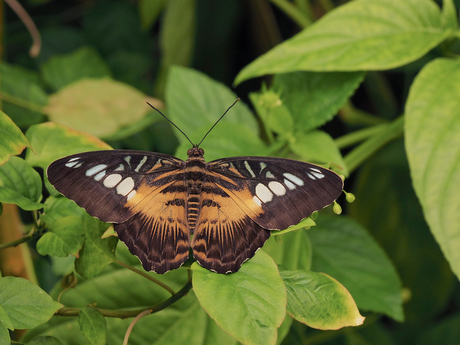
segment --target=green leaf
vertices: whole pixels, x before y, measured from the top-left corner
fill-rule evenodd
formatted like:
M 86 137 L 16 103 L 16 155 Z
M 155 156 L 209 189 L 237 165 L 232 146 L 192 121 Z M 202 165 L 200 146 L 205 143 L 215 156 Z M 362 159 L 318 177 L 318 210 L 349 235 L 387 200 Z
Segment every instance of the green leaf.
M 189 136 L 193 143 L 198 143 L 229 106 L 237 99 L 236 95 L 224 85 L 213 80 L 201 73 L 191 69 L 175 66 L 170 71 L 166 88 L 166 102 L 168 111 L 168 115 L 173 122 L 186 133 L 191 133 Z M 246 126 L 255 136 L 258 131 L 258 126 L 250 110 L 242 101 L 239 101 L 229 112 L 217 126 L 224 127 L 229 123 L 236 123 Z M 187 141 L 184 135 L 178 134 L 178 138 L 180 142 Z M 201 133 L 197 133 L 199 129 Z M 206 128 L 204 132 L 201 131 Z
M 325 216 L 317 218 L 317 226 L 309 230 L 308 234 L 313 248 L 312 270 L 327 273 L 342 283 L 350 292 L 360 309 L 386 314 L 398 321 L 402 321 L 404 317 L 402 308 L 401 289 L 401 283 L 395 270 L 385 253 L 378 245 L 357 222 L 344 216 Z
M 94 345 L 106 345 L 106 335 L 107 331 L 106 326 L 106 321 L 103 315 L 97 310 L 88 306 L 87 308 L 81 309 L 78 316 L 78 322 L 80 326 L 81 330 L 89 344 Z
M 460 314 L 458 313 L 451 315 L 444 318 L 440 321 L 429 327 L 423 330 L 419 335 L 417 344 L 424 345 L 438 344 L 447 345 L 456 345 L 460 343 L 460 330 L 458 326 L 460 322 Z
M 336 164 L 342 169 L 337 171 L 343 175 L 348 176 L 349 174 L 346 164 L 338 148 L 330 135 L 322 131 L 313 131 L 306 133 L 297 133 L 293 140 L 290 143 L 290 147 L 293 152 L 304 160 L 315 163 L 326 164 L 331 163 L 331 162 Z
M 460 279 L 460 212 L 460 199 L 457 187 L 460 183 L 460 165 L 458 164 L 460 155 L 460 105 L 459 101 L 460 87 L 458 83 L 460 76 L 460 62 L 455 60 L 438 59 L 425 66 L 416 78 L 410 90 L 405 110 L 406 116 L 405 123 L 406 147 L 411 173 L 414 188 L 422 206 L 427 221 L 433 234 L 456 275 Z
M 25 147 L 31 147 L 29 142 L 22 132 L 7 115 L 0 111 L 0 136 L 2 139 L 0 143 L 0 165 L 7 161 L 10 156 L 17 155 L 23 151 Z
M 322 73 L 314 72 L 296 72 L 276 75 L 273 80 L 273 84 L 270 90 L 278 95 L 282 105 L 286 107 L 294 118 L 295 124 L 295 128 L 300 131 L 307 131 L 318 127 L 324 124 L 333 118 L 339 110 L 351 96 L 364 79 L 365 72 L 326 72 Z
M 443 27 L 439 8 L 432 0 L 372 0 L 357 0 L 345 4 L 330 12 L 311 26 L 292 38 L 279 45 L 244 68 L 235 79 L 235 85 L 247 79 L 267 74 L 283 73 L 301 70 L 308 71 L 341 71 L 380 70 L 394 68 L 416 60 L 424 55 L 450 35 L 450 31 L 446 31 Z
M 5 325 L 0 322 L 0 343 L 5 344 L 10 344 L 10 340 L 11 341 L 8 329 L 5 326 Z
M 306 324 L 311 327 L 323 330 L 334 330 L 349 326 L 360 326 L 364 321 L 364 317 L 361 316 L 355 302 L 348 291 L 337 281 L 331 277 L 325 274 L 308 271 L 294 271 L 280 270 L 281 276 L 286 286 L 287 294 L 287 310 L 290 315 L 298 321 Z
M 26 162 L 21 158 L 13 156 L 7 163 L 0 166 L 0 202 L 17 204 L 21 208 L 25 210 L 37 210 L 43 207 L 39 202 L 42 196 L 42 184 L 40 175 Z
M 77 131 L 55 123 L 48 122 L 30 127 L 26 133 L 26 136 L 34 148 L 35 152 L 27 150 L 26 155 L 26 161 L 32 165 L 39 167 L 45 170 L 50 163 L 57 159 L 71 154 L 88 151 L 108 149 L 112 147 L 95 137 L 82 132 Z
M 105 266 L 113 262 L 115 249 L 118 238 L 113 236 L 103 239 L 101 237 L 107 229 L 109 225 L 100 221 L 99 220 L 88 215 L 83 216 L 83 226 L 85 230 L 85 237 L 83 246 L 79 253 L 79 257 L 76 259 L 75 264 L 76 271 L 85 278 L 88 279 L 92 278 L 100 273 Z
M 0 324 L 1 324 L 7 328 L 13 330 L 14 330 L 14 327 L 11 320 L 10 319 L 7 312 L 4 310 L 2 306 L 0 306 Z
M 142 26 L 144 29 L 148 29 L 154 24 L 161 12 L 167 4 L 168 0 L 159 0 L 155 1 L 145 0 L 139 0 L 139 13 Z
M 285 316 L 286 298 L 285 288 L 275 264 L 271 258 L 260 249 L 255 256 L 243 265 L 237 273 L 225 275 L 215 273 L 203 268 L 196 263 L 192 264 L 193 276 L 193 285 L 194 291 L 201 305 L 222 329 L 244 344 L 276 344 L 277 329 L 281 324 Z
M 35 73 L 16 66 L 9 65 L 4 63 L 0 63 L 0 91 L 2 103 L 2 111 L 9 115 L 18 127 L 26 127 L 44 120 L 43 108 L 46 104 L 48 98 L 39 81 L 38 77 Z
M 356 196 L 356 200 L 348 207 L 351 216 L 366 228 L 384 249 L 394 264 L 401 278 L 403 287 L 403 296 L 405 296 L 404 313 L 406 322 L 411 323 L 421 322 L 425 323 L 439 315 L 450 302 L 454 283 L 458 281 L 454 276 L 431 232 L 425 221 L 422 209 L 413 190 L 404 144 L 404 139 L 400 138 L 388 144 L 372 157 L 360 168 L 355 180 L 353 192 Z M 423 267 L 423 275 L 420 274 L 420 267 Z
M 84 209 L 80 207 L 74 202 L 64 197 L 60 196 L 58 197 L 49 197 L 45 202 L 44 209 L 44 213 L 41 217 L 40 220 L 44 222 L 48 228 L 53 228 L 59 219 L 68 217 L 77 216 L 82 219 L 87 215 Z
M 162 55 L 161 67 L 157 79 L 156 94 L 162 95 L 164 93 L 167 95 L 164 90 L 165 83 L 173 65 L 185 66 L 189 65 L 193 56 L 193 52 L 196 26 L 196 0 L 168 0 L 162 23 L 160 35 L 160 44 Z
M 83 78 L 99 78 L 110 77 L 111 73 L 107 65 L 93 48 L 84 47 L 66 55 L 58 55 L 54 56 L 41 66 L 41 74 L 44 81 L 55 91 L 64 87 Z
M 149 99 L 145 95 L 128 85 L 106 78 L 104 79 L 82 79 L 63 88 L 56 93 L 50 96 L 49 103 L 45 110 L 51 120 L 69 127 L 75 130 L 85 132 L 100 137 L 109 136 L 113 134 L 121 128 L 140 120 L 145 116 L 150 109 L 145 103 Z
M 32 328 L 49 320 L 54 313 L 63 306 L 59 303 L 55 302 L 52 298 L 36 285 L 22 278 L 8 276 L 0 278 L 0 306 L 6 313 L 11 321 L 11 323 L 15 329 L 23 329 Z
M 61 257 L 65 257 L 69 254 L 77 254 L 83 243 L 84 238 L 83 235 L 83 225 L 80 217 L 76 216 L 69 216 L 57 219 L 50 231 L 44 234 L 37 242 L 37 251 L 42 255 L 49 255 Z
M 443 0 L 442 11 L 442 18 L 444 27 L 449 29 L 456 30 L 458 29 L 458 16 L 454 1 L 452 0 Z
M 289 232 L 279 236 L 273 236 L 273 234 L 277 232 L 272 231 L 272 235 L 262 249 L 273 258 L 277 265 L 290 270 L 294 270 L 303 269 L 308 270 L 311 266 L 311 262 L 312 250 L 310 241 L 307 235 L 307 230 L 296 230 L 298 231 Z
M 60 340 L 54 337 L 50 336 L 44 336 L 33 339 L 29 342 L 27 342 L 27 345 L 64 345 Z
M 213 129 L 206 138 L 202 145 L 205 151 L 205 157 L 208 162 L 219 158 L 239 156 L 266 156 L 268 152 L 268 148 L 263 141 L 243 124 L 231 123 L 227 123 L 223 126 L 218 126 Z M 187 141 L 183 141 L 178 147 L 176 151 L 176 156 L 183 159 L 186 159 L 186 152 L 190 147 L 190 143 Z M 196 131 L 197 135 L 196 136 L 202 135 L 210 128 L 206 126 Z

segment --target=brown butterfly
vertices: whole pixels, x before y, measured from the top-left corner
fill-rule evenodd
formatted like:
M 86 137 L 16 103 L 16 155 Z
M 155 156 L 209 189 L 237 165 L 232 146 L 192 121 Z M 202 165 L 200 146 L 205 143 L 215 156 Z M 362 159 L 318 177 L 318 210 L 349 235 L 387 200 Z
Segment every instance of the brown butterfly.
M 221 159 L 206 163 L 203 156 L 205 151 L 199 147 L 207 133 L 200 143 L 187 151 L 188 159 L 184 161 L 166 154 L 128 150 L 117 150 L 86 152 L 65 157 L 55 161 L 47 169 L 48 178 L 58 191 L 81 206 L 91 215 L 105 222 L 113 223 L 119 237 L 140 260 L 145 270 L 163 273 L 181 266 L 189 257 L 190 246 L 194 257 L 201 266 L 218 273 L 235 273 L 245 261 L 251 258 L 270 236 L 270 230 L 280 230 L 296 224 L 316 211 L 332 203 L 342 193 L 343 181 L 336 173 L 319 166 L 294 160 L 266 157 L 235 157 Z

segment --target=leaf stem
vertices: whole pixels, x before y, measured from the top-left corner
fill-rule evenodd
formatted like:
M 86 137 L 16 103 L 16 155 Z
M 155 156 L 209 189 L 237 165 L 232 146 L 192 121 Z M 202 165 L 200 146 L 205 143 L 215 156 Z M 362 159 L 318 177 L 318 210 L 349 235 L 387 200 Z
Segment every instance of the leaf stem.
M 0 250 L 5 249 L 11 247 L 15 247 L 23 243 L 28 241 L 34 237 L 36 233 L 36 231 L 32 230 L 30 233 L 25 236 L 15 240 L 6 243 L 0 244 Z
M 383 146 L 389 142 L 402 135 L 404 127 L 404 116 L 402 115 L 391 123 L 383 128 L 379 133 L 373 136 L 351 151 L 344 159 L 347 166 L 350 172 L 354 170 L 364 161 L 370 156 Z
M 0 95 L 0 100 L 3 100 L 7 102 L 11 103 L 29 110 L 38 112 L 45 115 L 44 106 L 34 103 L 28 101 L 11 95 L 3 91 Z
M 336 139 L 335 138 L 335 142 L 339 149 L 342 149 L 351 146 L 371 137 L 379 133 L 386 128 L 387 128 L 388 124 L 380 124 L 352 132 Z
M 114 262 L 123 267 L 144 277 L 158 285 L 166 290 L 173 296 L 176 294 L 172 288 L 155 278 L 146 273 L 131 266 L 119 260 L 115 259 Z
M 120 310 L 106 309 L 94 308 L 97 310 L 105 317 L 122 318 L 122 319 L 126 318 L 135 317 L 144 312 L 149 310 L 151 314 L 158 312 L 166 308 L 176 302 L 183 297 L 188 294 L 188 293 L 192 287 L 192 282 L 190 279 L 179 291 L 172 296 L 166 300 L 160 303 L 149 308 L 145 308 L 132 310 Z M 56 312 L 55 315 L 64 316 L 78 316 L 81 308 L 62 308 Z
M 285 0 L 270 0 L 271 2 L 279 8 L 298 25 L 302 28 L 306 28 L 312 24 L 312 21 L 306 16 L 294 5 L 290 2 Z

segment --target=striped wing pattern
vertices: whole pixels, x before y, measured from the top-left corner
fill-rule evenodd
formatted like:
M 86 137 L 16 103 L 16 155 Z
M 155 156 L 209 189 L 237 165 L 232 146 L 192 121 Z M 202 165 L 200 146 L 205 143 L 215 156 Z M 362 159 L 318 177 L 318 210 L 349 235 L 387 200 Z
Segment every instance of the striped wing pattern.
M 141 151 L 119 150 L 87 152 L 62 158 L 52 163 L 47 170 L 49 181 L 64 195 L 73 200 L 91 215 L 104 221 L 113 223 L 118 236 L 139 259 L 146 270 L 163 273 L 181 266 L 189 257 L 190 246 L 196 259 L 203 267 L 219 273 L 236 272 L 243 262 L 251 258 L 270 236 L 270 230 L 280 230 L 296 224 L 313 212 L 330 204 L 342 193 L 343 180 L 332 171 L 315 165 L 286 159 L 263 157 L 241 157 L 227 158 L 207 163 L 203 159 L 204 150 L 194 147 L 188 151 L 188 158 L 185 162 L 169 155 Z

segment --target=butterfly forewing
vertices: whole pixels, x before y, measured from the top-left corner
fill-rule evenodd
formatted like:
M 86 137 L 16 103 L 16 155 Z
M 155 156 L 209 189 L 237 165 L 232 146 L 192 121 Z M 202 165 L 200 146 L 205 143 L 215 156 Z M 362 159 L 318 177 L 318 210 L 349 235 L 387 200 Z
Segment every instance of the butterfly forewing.
M 209 169 L 212 173 L 214 182 L 223 186 L 231 197 L 244 211 L 251 219 L 264 228 L 272 230 L 280 230 L 296 224 L 316 211 L 326 207 L 338 198 L 343 188 L 343 180 L 335 173 L 319 166 L 294 160 L 266 157 L 232 157 L 210 162 Z M 228 180 L 233 181 L 233 185 L 226 182 Z

